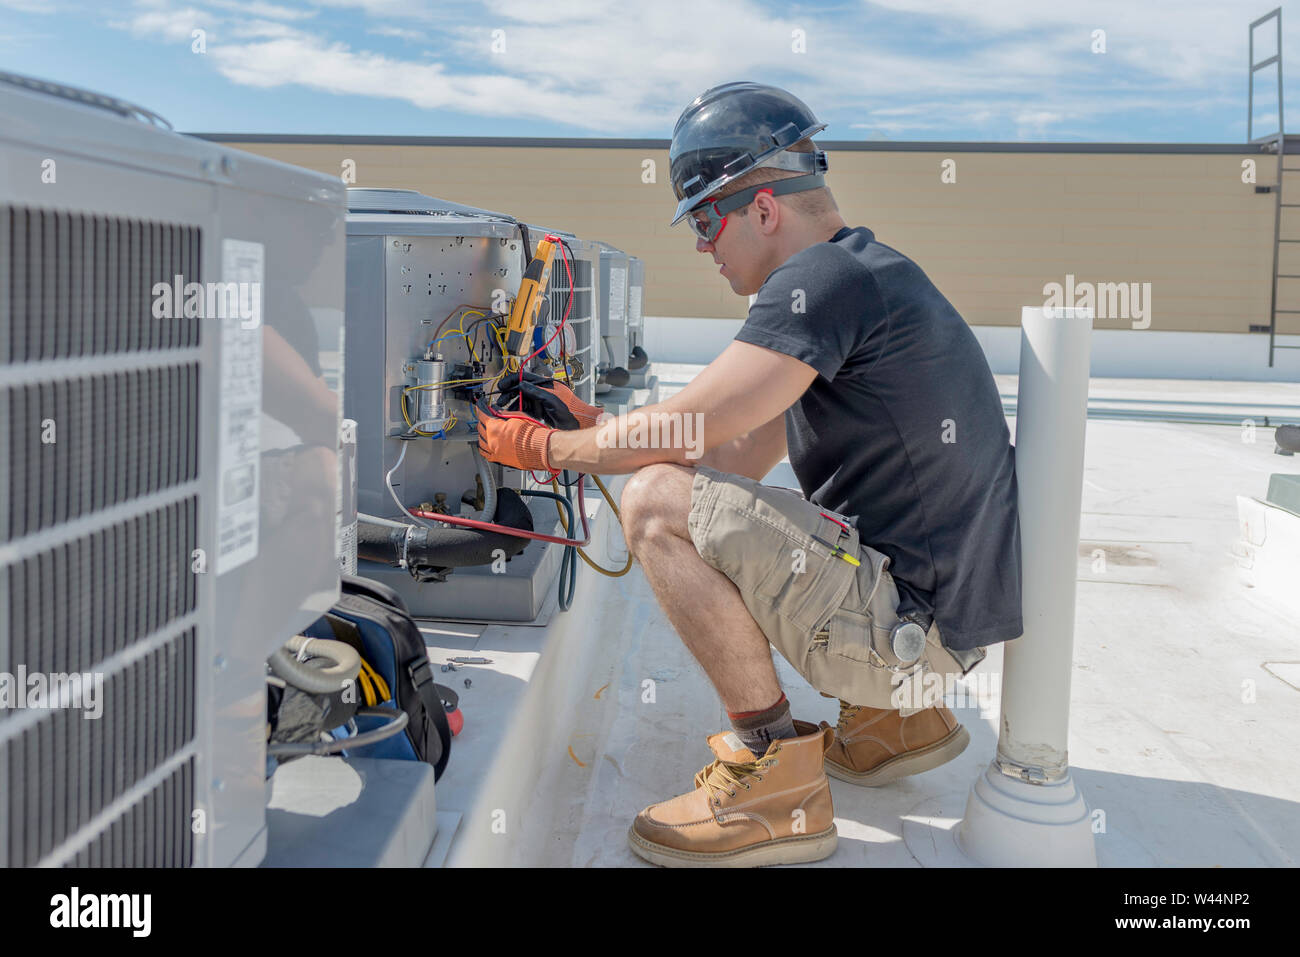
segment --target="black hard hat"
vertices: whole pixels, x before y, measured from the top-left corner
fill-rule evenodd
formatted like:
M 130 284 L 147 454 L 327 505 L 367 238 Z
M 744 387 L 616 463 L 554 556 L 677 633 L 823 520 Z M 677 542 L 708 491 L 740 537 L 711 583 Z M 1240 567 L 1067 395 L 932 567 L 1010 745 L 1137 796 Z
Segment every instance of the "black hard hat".
M 826 153 L 788 153 L 788 148 L 826 128 L 803 102 L 787 91 L 768 85 L 741 80 L 712 88 L 695 99 L 681 114 L 674 129 L 670 150 L 671 185 L 679 202 L 671 224 L 681 221 L 688 212 L 740 175 L 760 166 L 810 173 L 823 172 L 827 168 Z

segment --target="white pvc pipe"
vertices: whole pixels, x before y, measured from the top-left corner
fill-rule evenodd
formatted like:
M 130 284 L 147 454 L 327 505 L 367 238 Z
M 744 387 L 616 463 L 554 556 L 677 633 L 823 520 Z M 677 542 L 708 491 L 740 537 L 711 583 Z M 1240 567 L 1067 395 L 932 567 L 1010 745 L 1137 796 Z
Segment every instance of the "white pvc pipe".
M 1063 774 L 1068 766 L 1067 743 L 1090 353 L 1091 313 L 1049 318 L 1041 307 L 1022 310 L 1022 337 L 1016 418 L 1016 468 L 1022 548 L 1022 610 L 1025 635 L 1005 647 L 999 754 L 1020 764 L 1043 769 L 1050 776 Z
M 957 838 L 965 853 L 980 863 L 996 866 L 1096 866 L 1095 848 L 1087 809 L 1069 774 L 1067 749 L 1077 566 L 1092 321 L 1090 310 L 1023 308 L 1016 423 L 1016 463 L 1021 541 L 1023 635 L 1004 646 L 1000 732 L 996 757 L 983 777 L 974 784 Z

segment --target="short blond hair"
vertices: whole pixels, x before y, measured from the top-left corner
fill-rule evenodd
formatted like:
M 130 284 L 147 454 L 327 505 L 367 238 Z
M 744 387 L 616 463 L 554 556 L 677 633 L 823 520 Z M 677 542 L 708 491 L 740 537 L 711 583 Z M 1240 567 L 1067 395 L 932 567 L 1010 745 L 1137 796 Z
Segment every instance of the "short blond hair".
M 828 187 L 823 186 L 817 189 L 782 195 L 781 199 L 802 214 L 815 217 L 838 211 L 838 207 Z M 803 173 L 767 167 L 761 167 L 746 173 L 725 185 L 711 199 L 719 200 L 753 186 L 804 175 Z M 790 152 L 813 153 L 817 148 L 813 139 L 806 139 L 788 148 Z M 739 215 L 747 215 L 750 207 L 746 206 L 739 210 Z

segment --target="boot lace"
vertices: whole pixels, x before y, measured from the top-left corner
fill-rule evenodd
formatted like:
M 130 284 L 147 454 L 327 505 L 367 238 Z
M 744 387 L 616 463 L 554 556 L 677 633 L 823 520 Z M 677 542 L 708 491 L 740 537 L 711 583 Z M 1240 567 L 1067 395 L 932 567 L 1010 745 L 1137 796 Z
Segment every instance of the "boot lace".
M 845 732 L 849 723 L 861 710 L 861 706 L 851 704 L 843 699 L 839 699 L 840 710 L 837 725 L 837 731 L 842 734 Z
M 750 791 L 752 785 L 745 783 L 745 779 L 752 778 L 761 781 L 766 770 L 777 761 L 773 758 L 767 757 L 750 762 L 727 762 L 717 759 L 696 774 L 694 780 L 695 788 L 705 787 L 711 805 L 720 802 L 720 791 L 734 798 L 738 786 Z

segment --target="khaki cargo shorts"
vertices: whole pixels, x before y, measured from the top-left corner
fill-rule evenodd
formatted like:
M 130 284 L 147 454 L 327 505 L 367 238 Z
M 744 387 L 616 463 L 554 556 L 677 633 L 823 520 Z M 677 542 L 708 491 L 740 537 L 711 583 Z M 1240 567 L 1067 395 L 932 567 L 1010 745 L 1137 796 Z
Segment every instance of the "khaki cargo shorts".
M 821 514 L 825 510 L 792 491 L 764 485 L 745 477 L 698 465 L 693 481 L 688 529 L 699 556 L 735 583 L 750 613 L 773 646 L 816 689 L 855 704 L 914 713 L 925 700 L 920 695 L 927 674 L 961 677 L 984 657 L 982 648 L 965 669 L 942 644 L 937 624 L 928 631 L 926 651 L 918 661 L 906 666 L 891 652 L 890 633 L 897 620 L 898 590 L 888 568 L 890 558 L 859 541 L 857 528 L 844 529 Z M 858 567 L 835 556 L 812 536 L 837 544 L 861 563 Z

